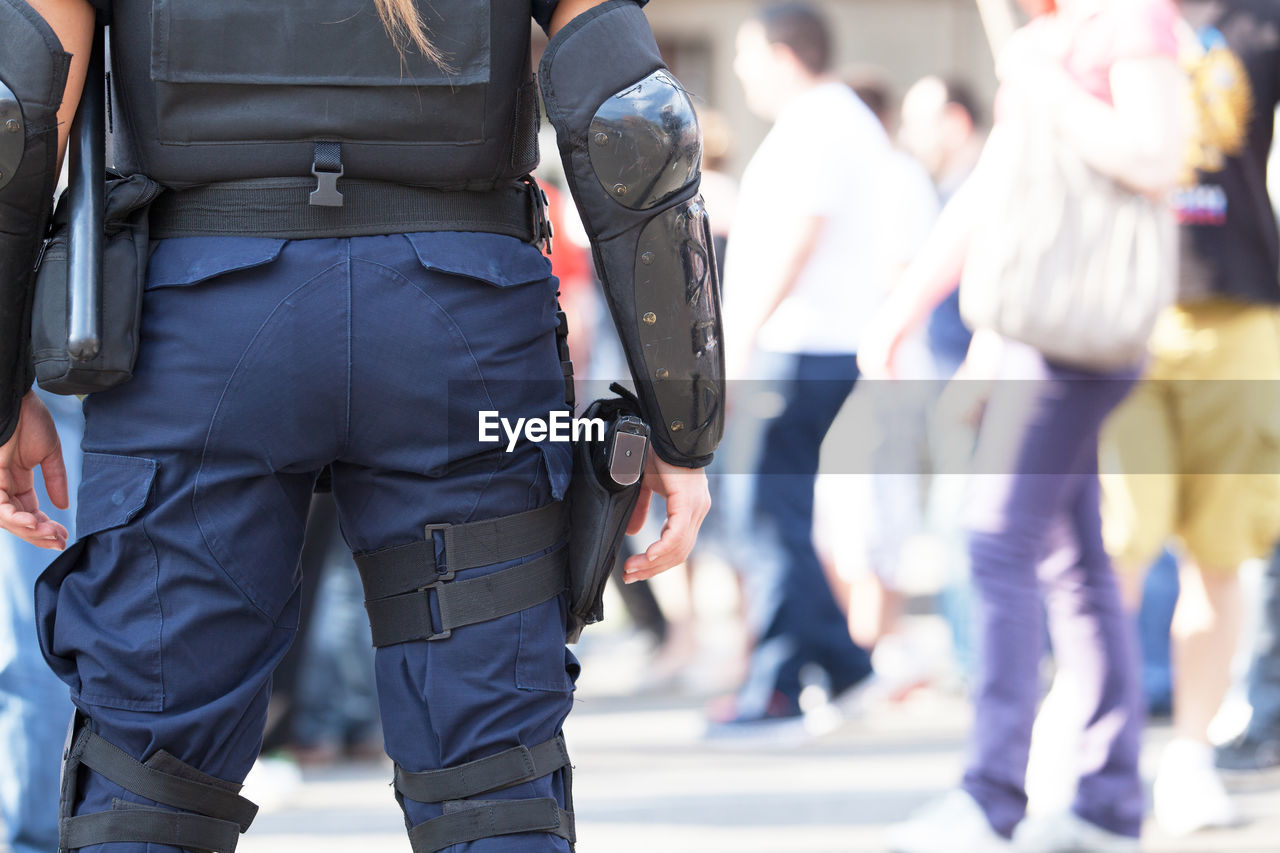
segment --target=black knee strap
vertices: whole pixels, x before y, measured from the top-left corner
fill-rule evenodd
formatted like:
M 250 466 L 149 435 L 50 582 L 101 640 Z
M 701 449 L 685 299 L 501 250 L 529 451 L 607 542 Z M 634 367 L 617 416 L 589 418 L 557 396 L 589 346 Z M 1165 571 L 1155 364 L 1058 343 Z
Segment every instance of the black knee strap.
M 567 588 L 567 550 L 563 547 L 521 565 L 468 580 L 454 580 L 457 572 L 511 560 L 549 548 L 564 538 L 565 522 L 562 502 L 555 502 L 532 511 L 460 525 L 438 524 L 426 525 L 424 541 L 354 555 L 365 593 L 374 647 L 411 641 L 447 639 L 455 628 L 475 624 L 519 612 L 554 598 Z M 444 551 L 438 558 L 434 533 L 440 532 Z M 432 599 L 439 614 L 438 626 L 433 616 Z
M 547 775 L 570 764 L 563 736 L 559 735 L 533 748 L 518 746 L 492 756 L 449 768 L 423 772 L 409 772 L 396 765 L 394 783 L 397 790 L 408 797 L 419 802 L 428 803 L 462 799 L 492 792 Z
M 491 837 L 530 832 L 545 832 L 564 838 L 572 844 L 576 837 L 572 813 L 560 808 L 556 800 L 552 798 L 499 801 L 453 801 L 445 804 L 446 814 L 415 826 L 408 832 L 413 853 L 436 853 L 453 845 Z
M 409 772 L 397 765 L 395 771 L 395 787 L 399 793 L 419 802 L 443 804 L 445 814 L 414 826 L 408 834 L 414 853 L 432 853 L 450 846 L 489 837 L 529 832 L 544 832 L 557 835 L 572 843 L 576 840 L 571 797 L 571 768 L 563 736 L 558 736 L 534 747 L 519 746 L 488 757 L 453 767 L 423 772 Z M 512 800 L 470 800 L 466 798 L 494 792 L 556 772 L 564 768 L 567 809 L 561 808 L 554 798 L 535 798 Z
M 164 844 L 207 853 L 233 853 L 240 834 L 248 829 L 257 813 L 257 805 L 238 795 L 239 786 L 202 773 L 162 750 L 154 753 L 144 764 L 90 730 L 77 714 L 63 772 L 63 814 L 60 820 L 60 850 L 72 850 L 97 844 L 123 842 Z M 117 800 L 110 811 L 77 816 L 68 814 L 76 794 L 76 775 L 82 764 L 133 794 L 191 813 L 178 813 Z

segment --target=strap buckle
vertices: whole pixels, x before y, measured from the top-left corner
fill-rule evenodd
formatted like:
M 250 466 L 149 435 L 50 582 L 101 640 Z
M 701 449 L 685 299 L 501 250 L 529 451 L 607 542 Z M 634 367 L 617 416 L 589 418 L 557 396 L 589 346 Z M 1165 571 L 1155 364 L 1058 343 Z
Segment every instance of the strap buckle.
M 439 601 L 439 597 L 438 593 L 441 587 L 445 584 L 445 580 L 438 580 L 417 590 L 421 592 L 426 600 L 428 619 L 431 618 L 430 598 L 432 590 L 437 592 L 437 601 Z M 423 638 L 429 642 L 444 640 L 449 639 L 452 635 L 453 628 L 447 628 L 435 632 L 433 623 L 432 628 L 434 632 Z
M 434 535 L 437 531 L 441 533 L 443 545 L 443 559 L 437 559 L 434 564 L 436 575 L 433 583 L 423 588 L 428 588 L 442 582 L 452 580 L 455 576 L 456 570 L 449 567 L 450 555 L 454 543 L 453 534 L 454 525 L 449 523 L 438 523 L 424 525 L 424 537 L 426 541 L 431 542 L 434 551 Z
M 309 194 L 309 204 L 313 206 L 342 207 L 344 203 L 344 197 L 337 189 L 337 180 L 344 175 L 345 169 L 341 168 L 338 172 L 320 171 L 314 165 L 311 172 L 317 179 L 317 188 Z
M 453 542 L 452 532 L 454 525 L 447 523 L 437 523 L 424 525 L 424 540 L 431 543 L 434 550 L 434 535 L 437 531 L 441 533 L 443 546 L 443 559 L 435 560 L 436 575 L 433 581 L 418 589 L 427 600 L 428 615 L 430 616 L 430 598 L 432 590 L 437 592 L 437 603 L 439 599 L 438 590 L 446 583 L 453 580 L 457 571 L 449 567 L 449 557 Z M 449 639 L 452 634 L 452 627 L 434 632 L 425 638 L 428 642 Z
M 521 180 L 525 185 L 531 201 L 531 222 L 532 244 L 539 247 L 547 255 L 552 255 L 552 242 L 554 235 L 554 230 L 548 215 L 548 200 L 545 193 L 532 176 L 527 176 Z
M 317 179 L 317 188 L 309 194 L 309 202 L 310 206 L 343 207 L 344 197 L 337 189 L 337 182 L 346 172 L 341 160 L 341 150 L 340 143 L 331 141 L 318 141 L 315 147 L 315 155 L 311 172 Z

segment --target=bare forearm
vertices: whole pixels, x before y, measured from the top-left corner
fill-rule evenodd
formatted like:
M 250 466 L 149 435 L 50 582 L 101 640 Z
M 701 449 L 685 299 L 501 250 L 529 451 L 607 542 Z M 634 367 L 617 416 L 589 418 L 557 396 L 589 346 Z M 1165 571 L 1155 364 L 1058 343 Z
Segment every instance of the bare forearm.
M 942 212 L 921 252 L 905 270 L 889 298 L 886 308 L 887 316 L 906 333 L 916 328 L 928 315 L 958 284 L 976 225 L 982 213 L 982 192 L 980 184 L 980 172 L 975 172 L 968 182 L 955 194 Z
M 1139 192 L 1158 193 L 1173 188 L 1182 170 L 1187 122 L 1184 92 L 1186 81 L 1181 71 L 1172 59 L 1148 59 L 1119 62 L 1111 74 L 1114 106 L 1094 97 L 1074 83 L 1064 72 L 1055 76 L 1050 101 L 1057 128 L 1063 139 L 1087 162 L 1099 171 Z
M 801 274 L 811 258 L 819 236 L 825 225 L 825 217 L 807 217 L 797 221 L 797 230 L 791 235 L 780 234 L 773 253 L 778 262 L 773 275 L 769 277 L 759 296 L 751 324 L 752 338 L 794 290 Z
M 28 0 L 30 6 L 41 15 L 53 30 L 61 43 L 64 51 L 73 55 L 62 102 L 58 112 L 58 126 L 59 140 L 58 155 L 60 164 L 65 152 L 72 120 L 79 102 L 86 74 L 93 35 L 94 11 L 86 0 Z

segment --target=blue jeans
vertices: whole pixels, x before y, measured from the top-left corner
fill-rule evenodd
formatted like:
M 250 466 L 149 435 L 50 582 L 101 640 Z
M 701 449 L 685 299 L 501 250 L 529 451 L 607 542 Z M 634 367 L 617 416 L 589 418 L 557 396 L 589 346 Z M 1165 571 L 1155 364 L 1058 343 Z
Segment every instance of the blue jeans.
M 203 773 L 234 784 L 244 779 L 260 749 L 272 671 L 293 640 L 299 610 L 298 559 L 310 499 L 319 471 L 328 464 L 345 541 L 358 552 L 423 541 L 424 525 L 495 518 L 536 508 L 564 495 L 573 463 L 568 444 L 522 442 L 513 450 L 479 440 L 478 411 L 543 418 L 564 407 L 564 384 L 555 340 L 556 282 L 542 253 L 513 238 L 487 234 L 430 233 L 341 239 L 183 238 L 158 242 L 151 255 L 137 368 L 129 384 L 88 398 L 78 541 L 42 575 L 37 586 L 37 621 L 45 654 L 98 735 L 141 761 L 163 750 Z M 449 767 L 556 737 L 571 706 L 576 663 L 565 647 L 565 595 L 520 612 L 456 629 L 449 640 L 403 642 L 378 648 L 375 667 L 388 755 L 411 773 Z M 150 801 L 81 766 L 72 811 L 77 815 L 111 811 L 114 800 L 151 805 Z M 455 845 L 451 852 L 569 851 L 565 840 L 540 831 Z M 484 796 L 489 799 L 567 798 L 567 771 L 561 770 Z M 84 847 L 93 853 L 179 853 L 175 847 L 127 841 Z M 415 825 L 443 814 L 442 804 L 404 800 L 406 816 Z M 481 576 L 529 560 L 531 556 L 468 572 Z
M 62 748 L 73 709 L 65 687 L 49 669 L 41 656 L 34 623 L 33 590 L 36 578 L 57 554 L 30 545 L 5 532 L 0 535 L 0 757 L 0 824 L 12 853 L 46 853 L 57 848 L 57 800 Z M 62 445 L 72 506 L 65 511 L 54 508 L 44 489 L 43 478 L 37 471 L 37 490 L 40 506 L 74 535 L 75 496 L 80 476 L 80 441 L 84 426 L 79 399 L 39 393 L 54 418 Z
M 1007 838 L 1026 811 L 1025 776 L 1033 725 L 1041 695 L 1040 671 L 1046 611 L 1058 668 L 1076 686 L 1081 736 L 1078 788 L 1073 808 L 1082 817 L 1113 832 L 1137 837 L 1143 817 L 1143 795 L 1138 764 L 1144 718 L 1133 624 L 1123 607 L 1101 533 L 1097 446 L 1100 424 L 1130 390 L 1136 373 L 1088 374 L 1052 365 L 1030 347 L 1008 347 L 1003 374 L 986 409 L 977 443 L 969 503 L 970 554 L 981 660 L 974 689 L 975 719 L 963 787 L 981 804 L 994 829 Z
M 863 680 L 871 671 L 870 657 L 852 639 L 820 564 L 812 539 L 815 485 L 822 442 L 857 379 L 857 364 L 853 355 L 798 355 L 793 358 L 789 375 L 777 385 L 783 398 L 782 412 L 765 424 L 754 475 L 751 500 L 750 559 L 742 564 L 747 589 L 749 630 L 756 640 L 737 711 L 743 717 L 762 716 L 777 692 L 797 711 L 803 666 L 815 663 L 825 672 L 833 695 Z
M 1280 729 L 1280 545 L 1271 558 L 1264 576 L 1263 593 L 1263 614 L 1255 652 L 1255 657 L 1249 677 L 1249 701 L 1253 711 L 1249 728 L 1251 732 L 1262 733 Z
M 1170 630 L 1180 588 L 1176 557 L 1166 549 L 1150 568 L 1145 578 L 1141 605 L 1137 618 L 1142 664 L 1142 680 L 1148 713 L 1168 715 L 1172 710 L 1172 697 L 1173 679 Z

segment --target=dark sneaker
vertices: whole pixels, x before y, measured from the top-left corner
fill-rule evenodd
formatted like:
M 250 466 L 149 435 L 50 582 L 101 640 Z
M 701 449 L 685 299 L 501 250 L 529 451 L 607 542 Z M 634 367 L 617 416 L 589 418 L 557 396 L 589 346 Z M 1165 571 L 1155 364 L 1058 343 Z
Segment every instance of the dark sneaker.
M 1246 781 L 1280 774 L 1280 725 L 1272 725 L 1259 733 L 1249 729 L 1233 740 L 1217 748 L 1215 752 L 1215 764 L 1224 777 L 1236 781 Z

